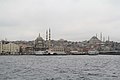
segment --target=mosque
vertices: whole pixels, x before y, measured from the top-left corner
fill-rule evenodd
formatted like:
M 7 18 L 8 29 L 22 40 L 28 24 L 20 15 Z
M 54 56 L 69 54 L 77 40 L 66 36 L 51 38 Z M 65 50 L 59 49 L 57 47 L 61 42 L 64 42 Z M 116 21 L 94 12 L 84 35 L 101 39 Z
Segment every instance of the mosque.
M 46 40 L 44 40 L 41 36 L 39 32 L 39 36 L 35 39 L 34 44 L 34 50 L 37 51 L 43 51 L 50 48 L 51 38 L 51 30 L 49 29 L 50 30 L 46 30 Z

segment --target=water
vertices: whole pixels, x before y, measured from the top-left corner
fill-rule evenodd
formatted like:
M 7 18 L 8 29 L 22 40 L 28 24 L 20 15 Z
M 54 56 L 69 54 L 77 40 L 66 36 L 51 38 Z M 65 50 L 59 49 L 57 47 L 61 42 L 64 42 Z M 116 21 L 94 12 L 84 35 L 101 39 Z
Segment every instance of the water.
M 113 55 L 99 55 L 95 56 L 81 55 L 76 55 L 78 56 L 73 55 L 70 55 L 66 56 L 0 56 L 0 80 L 120 80 L 120 56 L 116 55 L 112 56 Z

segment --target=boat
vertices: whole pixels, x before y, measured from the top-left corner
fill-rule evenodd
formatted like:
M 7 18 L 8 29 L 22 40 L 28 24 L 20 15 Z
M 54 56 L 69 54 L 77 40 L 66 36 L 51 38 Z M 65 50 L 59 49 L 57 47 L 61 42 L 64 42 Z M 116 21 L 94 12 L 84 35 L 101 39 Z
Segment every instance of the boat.
M 35 55 L 41 55 L 45 54 L 45 51 L 35 51 Z
M 88 55 L 98 55 L 99 53 L 99 51 L 95 50 L 89 50 L 88 53 Z
M 87 53 L 83 52 L 75 51 L 70 51 L 70 54 L 75 55 L 85 55 Z
M 43 53 L 45 54 L 52 55 L 65 55 L 67 54 L 63 51 L 55 51 L 47 50 Z

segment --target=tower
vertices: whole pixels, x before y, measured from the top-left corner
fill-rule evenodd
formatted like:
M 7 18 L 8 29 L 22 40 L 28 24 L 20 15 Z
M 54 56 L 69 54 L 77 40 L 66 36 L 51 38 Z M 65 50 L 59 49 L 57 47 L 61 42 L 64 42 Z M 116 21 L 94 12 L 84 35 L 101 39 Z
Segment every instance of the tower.
M 48 47 L 50 50 L 51 46 L 51 31 L 49 27 L 49 42 Z
M 46 41 L 48 41 L 48 30 L 46 30 Z
M 2 53 L 3 45 L 1 40 L 0 45 L 0 53 Z
M 103 37 L 103 42 L 105 42 L 105 37 Z
M 40 32 L 39 35 L 38 37 L 40 37 Z
M 110 37 L 108 35 L 108 41 L 110 41 Z
M 51 31 L 49 27 L 49 42 L 51 39 Z
M 48 30 L 46 30 L 46 49 L 50 48 L 49 47 L 48 36 Z
M 102 42 L 102 31 L 100 34 L 100 39 Z
M 97 38 L 97 34 L 96 32 L 96 36 Z

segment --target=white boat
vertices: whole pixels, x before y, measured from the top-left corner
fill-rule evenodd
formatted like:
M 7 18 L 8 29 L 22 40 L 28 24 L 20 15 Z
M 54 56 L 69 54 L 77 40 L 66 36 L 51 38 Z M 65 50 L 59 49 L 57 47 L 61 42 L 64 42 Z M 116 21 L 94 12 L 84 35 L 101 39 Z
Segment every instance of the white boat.
M 71 54 L 75 55 L 79 55 L 86 54 L 84 52 L 74 51 L 70 51 Z
M 36 56 L 37 55 L 40 55 L 45 54 L 45 51 L 35 51 Z
M 89 50 L 88 53 L 90 55 L 98 55 L 99 53 L 99 51 L 95 50 Z
M 66 55 L 66 53 L 61 51 L 62 52 L 58 51 L 54 51 L 56 52 L 53 52 L 53 54 L 60 55 Z
M 62 51 L 54 51 L 48 50 L 44 52 L 44 54 L 53 55 L 65 55 L 66 53 Z

